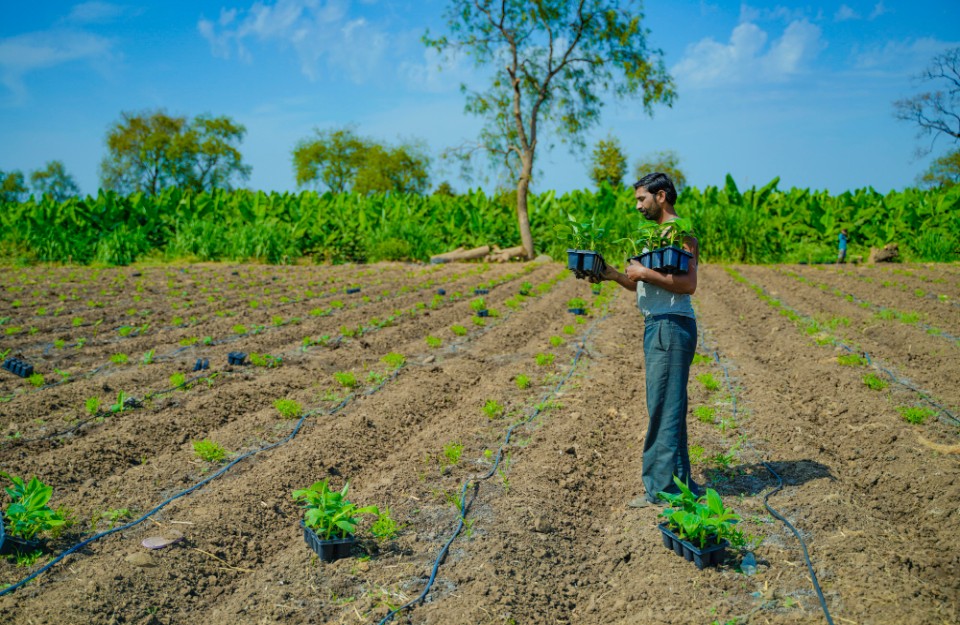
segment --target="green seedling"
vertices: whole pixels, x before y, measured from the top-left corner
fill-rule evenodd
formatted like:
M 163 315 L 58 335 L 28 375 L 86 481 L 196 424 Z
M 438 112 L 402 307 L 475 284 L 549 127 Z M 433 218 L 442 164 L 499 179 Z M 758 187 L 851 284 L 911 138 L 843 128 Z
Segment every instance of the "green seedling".
M 523 374 L 518 374 L 515 378 L 515 383 L 518 389 L 523 390 L 527 389 L 530 385 L 531 381 L 529 377 Z
M 180 340 L 179 343 L 180 346 L 187 347 L 195 344 L 199 341 L 199 337 L 191 336 L 193 337 L 187 337 Z
M 372 525 L 370 529 L 371 534 L 380 542 L 391 540 L 397 537 L 401 528 L 391 516 L 391 512 L 389 507 L 385 506 L 380 511 L 376 521 Z
M 467 328 L 461 325 L 451 325 L 451 331 L 457 336 L 464 336 L 468 333 Z
M 299 418 L 302 414 L 303 409 L 300 403 L 294 400 L 293 400 L 283 398 L 275 400 L 274 407 L 279 413 L 282 418 L 287 419 L 294 419 Z
M 73 327 L 78 327 L 84 324 L 84 319 L 81 317 L 74 317 L 71 322 Z
M 697 499 L 683 481 L 674 476 L 674 482 L 680 490 L 679 495 L 661 492 L 657 495 L 669 504 L 658 516 L 666 519 L 668 526 L 680 539 L 690 541 L 702 549 L 709 543 L 717 543 L 728 539 L 733 547 L 741 546 L 746 542 L 742 532 L 737 528 L 741 517 L 725 507 L 720 496 L 715 490 L 708 488 L 706 494 Z
M 192 446 L 197 457 L 208 462 L 220 462 L 226 458 L 227 452 L 221 445 L 208 439 L 204 439 L 199 441 L 192 441 Z
M 689 447 L 689 456 L 691 464 L 695 465 L 699 465 L 703 460 L 704 455 L 705 451 L 704 447 L 697 445 L 693 445 Z
M 0 470 L 0 476 L 11 482 L 13 485 L 4 489 L 12 500 L 5 510 L 5 528 L 10 535 L 26 540 L 33 540 L 38 534 L 52 530 L 63 525 L 65 521 L 60 514 L 48 507 L 53 491 L 52 487 L 45 485 L 35 476 L 28 482 Z
M 130 326 L 123 326 L 118 329 L 118 333 L 120 337 L 125 337 L 129 336 L 132 332 L 134 328 Z
M 113 509 L 101 514 L 101 519 L 106 519 L 109 523 L 108 529 L 112 530 L 119 522 L 132 518 L 132 514 L 129 508 L 124 508 L 120 509 Z
M 470 306 L 473 311 L 478 312 L 487 308 L 485 301 L 482 297 L 479 297 L 474 300 L 470 302 Z
M 45 380 L 43 375 L 39 373 L 34 373 L 28 377 L 28 382 L 35 387 L 39 388 L 44 385 Z
M 180 388 L 185 384 L 186 380 L 186 375 L 183 373 L 176 373 L 171 375 L 169 379 L 169 383 L 172 388 Z
M 935 410 L 925 407 L 916 407 L 900 406 L 897 409 L 905 420 L 912 424 L 922 424 L 929 418 L 936 414 Z
M 232 331 L 234 334 L 241 335 L 248 333 L 248 328 L 242 324 L 237 324 L 232 327 Z
M 712 362 L 712 358 L 706 355 L 700 354 L 701 353 L 696 353 L 693 358 L 692 363 L 693 365 L 704 364 L 709 364 Z
M 549 340 L 553 347 L 558 347 L 564 344 L 565 340 L 559 336 L 551 336 Z
M 333 375 L 334 379 L 343 387 L 352 389 L 357 387 L 358 383 L 355 375 L 351 372 L 335 372 Z
M 873 390 L 879 391 L 884 389 L 888 386 L 888 382 L 879 377 L 873 373 L 865 374 L 862 379 L 863 383 L 869 388 Z
M 141 359 L 141 363 L 145 365 L 153 364 L 155 355 L 155 350 L 151 349 L 145 353 Z
M 66 346 L 66 341 L 63 339 L 55 339 L 53 343 L 55 349 L 62 349 Z
M 544 367 L 552 365 L 555 359 L 555 355 L 551 353 L 538 353 L 535 357 L 536 364 L 540 367 Z
M 93 416 L 97 414 L 99 410 L 101 402 L 99 397 L 94 396 L 89 398 L 85 402 L 85 408 L 88 415 Z
M 693 411 L 694 416 L 700 421 L 704 423 L 708 423 L 712 424 L 715 420 L 716 413 L 716 409 L 710 406 L 697 406 Z
M 482 409 L 485 415 L 492 420 L 501 417 L 504 413 L 504 408 L 498 401 L 491 399 L 486 401 Z
M 567 308 L 575 308 L 586 309 L 587 303 L 584 299 L 580 298 L 572 298 L 567 301 Z
M 429 348 L 439 348 L 442 344 L 442 339 L 429 335 L 425 339 L 426 342 Z
M 711 391 L 715 391 L 720 389 L 720 382 L 714 377 L 712 373 L 707 372 L 702 374 L 697 375 L 696 378 L 707 390 Z
M 390 368 L 394 370 L 402 367 L 406 361 L 405 356 L 399 353 L 391 352 L 380 358 L 380 360 Z
M 471 318 L 471 322 L 475 325 L 480 327 L 484 327 L 486 324 L 486 319 L 482 317 L 476 316 L 472 316 Z
M 460 460 L 464 446 L 459 442 L 450 442 L 444 446 L 443 451 L 444 456 L 447 460 L 447 464 L 450 466 L 456 465 Z
M 125 364 L 128 360 L 128 356 L 122 353 L 118 353 L 110 356 L 110 361 L 116 364 Z
M 115 413 L 121 413 L 125 411 L 126 407 L 127 397 L 123 390 L 119 391 L 117 396 L 116 403 L 110 406 L 110 412 Z
M 294 491 L 291 495 L 295 501 L 303 501 L 304 515 L 304 524 L 324 540 L 349 537 L 356 534 L 357 516 L 367 514 L 380 516 L 376 506 L 358 507 L 346 499 L 349 486 L 349 481 L 341 491 L 331 491 L 326 479 L 315 483 L 306 489 Z
M 851 353 L 849 354 L 842 354 L 836 357 L 839 365 L 846 366 L 863 366 L 867 364 L 867 360 L 859 354 Z

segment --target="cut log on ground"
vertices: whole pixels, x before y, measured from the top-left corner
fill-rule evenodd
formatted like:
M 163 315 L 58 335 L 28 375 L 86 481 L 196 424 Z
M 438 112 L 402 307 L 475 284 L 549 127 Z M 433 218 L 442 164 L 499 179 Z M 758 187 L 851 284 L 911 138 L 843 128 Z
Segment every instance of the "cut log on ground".
M 519 258 L 524 256 L 524 248 L 521 246 L 518 246 L 505 249 L 494 248 L 494 249 L 487 258 L 488 261 L 495 262 L 506 262 L 514 258 Z
M 891 243 L 879 249 L 873 248 L 872 247 L 868 261 L 871 264 L 877 262 L 890 262 L 896 260 L 899 254 L 898 245 L 897 243 Z
M 443 263 L 459 261 L 474 260 L 484 258 L 490 251 L 490 246 L 483 246 L 465 251 L 462 247 L 453 251 L 437 255 L 431 257 L 431 263 Z

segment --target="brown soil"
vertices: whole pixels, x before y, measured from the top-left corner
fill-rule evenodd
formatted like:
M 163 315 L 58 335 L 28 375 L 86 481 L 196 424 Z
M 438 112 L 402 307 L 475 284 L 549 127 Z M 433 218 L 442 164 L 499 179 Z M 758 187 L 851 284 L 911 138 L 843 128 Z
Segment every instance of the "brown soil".
M 906 422 L 897 408 L 925 404 L 917 394 L 896 383 L 874 392 L 861 381 L 871 367 L 839 365 L 840 348 L 804 331 L 720 266 L 704 266 L 695 300 L 702 337 L 700 352 L 713 360 L 696 364 L 691 375 L 690 443 L 704 449 L 694 472 L 742 516 L 745 531 L 759 538 L 757 575 L 742 575 L 737 551 L 720 568 L 701 570 L 662 547 L 655 508 L 631 509 L 624 504 L 642 493 L 640 467 L 645 421 L 641 319 L 628 294 L 611 285 L 607 315 L 600 300 L 583 324 L 565 311 L 572 296 L 595 302 L 587 285 L 555 264 L 408 266 L 395 264 L 366 267 L 163 266 L 115 269 L 37 268 L 4 272 L 0 328 L 21 327 L 0 344 L 35 365 L 48 384 L 70 374 L 66 382 L 40 387 L 0 371 L 0 470 L 39 478 L 54 487 L 53 505 L 69 507 L 77 524 L 45 544 L 53 556 L 110 525 L 104 513 L 127 509 L 133 519 L 215 472 L 219 466 L 196 459 L 191 442 L 206 437 L 237 456 L 290 436 L 297 421 L 282 419 L 272 403 L 291 398 L 313 413 L 289 442 L 243 459 L 222 476 L 154 513 L 145 522 L 91 544 L 0 601 L 0 622 L 19 625 L 66 623 L 373 623 L 421 593 L 440 550 L 457 529 L 456 499 L 469 481 L 467 527 L 453 542 L 425 602 L 395 617 L 396 624 L 825 623 L 797 538 L 765 510 L 762 500 L 778 485 L 764 461 L 783 477 L 784 487 L 768 501 L 801 531 L 835 623 L 919 625 L 960 622 L 960 474 L 957 424 L 946 417 L 960 408 L 960 346 L 913 324 L 875 318 L 873 312 L 830 292 L 834 288 L 877 306 L 921 313 L 928 324 L 958 335 L 955 307 L 914 293 L 917 288 L 958 298 L 953 267 L 899 265 L 902 275 L 875 268 L 732 267 L 736 272 L 799 313 L 822 322 L 845 317 L 829 334 L 925 393 L 946 411 L 918 426 Z M 395 540 L 376 543 L 363 522 L 360 543 L 371 556 L 320 563 L 302 540 L 291 492 L 326 477 L 338 488 L 349 479 L 351 501 L 388 507 L 403 529 Z M 170 375 L 190 372 L 196 358 L 209 358 L 211 378 L 168 393 Z M 123 412 L 87 415 L 84 402 L 95 395 L 106 409 L 121 389 L 141 403 Z M 491 288 L 485 303 L 500 313 L 481 327 L 471 321 L 472 292 L 482 284 Z M 281 357 L 277 367 L 225 365 L 232 350 Z M 510 425 L 533 414 L 538 403 L 544 410 L 514 430 L 499 471 L 482 480 Z M 408 363 L 379 389 L 369 374 L 390 374 L 380 358 L 389 352 L 405 354 Z M 23 569 L 0 559 L 0 586 L 19 581 L 51 557 Z M 141 540 L 177 531 L 185 538 L 163 550 L 147 551 Z M 335 371 L 354 372 L 364 386 L 351 396 L 332 379 Z M 506 407 L 507 416 L 491 419 L 481 409 L 491 399 Z M 703 405 L 716 408 L 716 423 L 701 422 L 691 413 Z M 452 466 L 443 455 L 452 442 L 463 445 L 462 458 Z M 544 288 L 521 300 L 513 299 L 524 280 Z M 712 393 L 695 377 L 709 373 L 724 383 Z M 880 275 L 908 284 L 906 288 L 876 288 Z M 119 336 L 121 326 L 146 324 L 143 335 Z M 323 317 L 308 314 L 337 300 L 345 304 Z M 554 353 L 554 363 L 538 367 L 536 355 Z M 523 391 L 514 382 L 521 373 L 533 382 Z M 118 352 L 130 356 L 127 364 L 109 362 Z M 438 349 L 427 346 L 427 335 L 443 339 Z M 467 327 L 467 336 L 454 335 L 451 325 Z M 235 325 L 263 330 L 237 335 Z M 209 336 L 213 344 L 180 344 Z M 328 339 L 304 348 L 303 338 Z M 139 364 L 151 348 L 156 362 Z M 373 327 L 395 313 L 392 325 Z

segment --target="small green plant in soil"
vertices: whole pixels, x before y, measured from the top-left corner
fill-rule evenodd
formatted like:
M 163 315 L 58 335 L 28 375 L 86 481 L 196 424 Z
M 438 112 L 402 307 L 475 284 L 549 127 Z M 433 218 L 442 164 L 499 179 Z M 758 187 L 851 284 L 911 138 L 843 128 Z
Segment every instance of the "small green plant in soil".
M 485 403 L 482 409 L 485 415 L 492 420 L 501 417 L 504 413 L 504 407 L 497 401 L 489 398 Z
M 380 515 L 376 506 L 358 507 L 347 499 L 349 481 L 340 492 L 330 490 L 327 479 L 315 483 L 308 488 L 294 491 L 292 496 L 295 501 L 302 501 L 304 510 L 304 524 L 315 532 L 323 540 L 346 538 L 355 534 L 358 522 L 357 517 L 361 515 Z
M 471 322 L 475 325 L 481 327 L 485 326 L 486 322 L 486 319 L 482 317 L 476 316 L 472 316 L 471 318 Z
M 96 414 L 99 410 L 101 403 L 100 397 L 93 396 L 85 400 L 85 409 L 88 415 L 92 416 Z
M 237 324 L 232 327 L 232 333 L 239 335 L 245 334 L 248 332 L 248 328 L 242 324 Z
M 155 354 L 155 350 L 151 349 L 144 354 L 141 360 L 142 364 L 147 365 L 152 364 L 154 360 Z
M 693 411 L 694 416 L 701 422 L 711 424 L 715 421 L 716 413 L 716 408 L 709 406 L 697 406 Z
M 44 385 L 44 376 L 39 373 L 34 373 L 28 377 L 28 382 L 35 387 L 40 387 Z
M 482 297 L 479 297 L 472 301 L 471 300 L 470 306 L 473 311 L 478 312 L 487 308 L 485 301 Z
M 390 368 L 394 370 L 402 367 L 406 362 L 405 356 L 399 353 L 391 352 L 380 358 L 380 360 Z
M 888 386 L 888 382 L 873 373 L 865 374 L 862 379 L 863 383 L 869 388 L 873 390 L 879 391 L 884 389 Z
M 867 364 L 867 360 L 859 354 L 853 353 L 845 354 L 837 356 L 837 363 L 843 366 L 863 366 Z
M 121 390 L 117 393 L 116 403 L 112 404 L 109 409 L 111 413 L 120 413 L 124 412 L 126 408 L 127 396 L 125 392 Z
M 345 371 L 340 371 L 333 374 L 334 379 L 343 387 L 352 389 L 358 387 L 358 382 L 355 375 L 351 372 Z
M 377 519 L 372 525 L 370 529 L 371 534 L 379 541 L 386 541 L 391 540 L 397 537 L 401 528 L 399 524 L 392 518 L 390 509 L 387 505 L 379 512 Z
M 716 379 L 712 373 L 708 372 L 697 375 L 696 378 L 708 391 L 715 391 L 720 389 L 720 382 Z
M 451 325 L 451 331 L 457 336 L 464 336 L 468 333 L 467 328 L 461 325 Z
M 443 449 L 443 454 L 447 461 L 447 465 L 452 466 L 458 464 L 462 455 L 464 446 L 458 441 L 454 441 L 445 445 Z
M 692 465 L 699 465 L 703 460 L 704 455 L 705 451 L 704 447 L 697 445 L 691 445 L 689 448 L 689 453 L 690 461 Z
M 273 405 L 283 419 L 294 419 L 299 418 L 302 414 L 302 407 L 300 403 L 294 400 L 283 398 L 275 400 Z
M 208 462 L 220 462 L 226 458 L 227 452 L 221 445 L 208 439 L 204 439 L 199 441 L 192 441 L 192 445 L 196 456 L 201 459 Z
M 522 374 L 518 374 L 515 378 L 515 383 L 518 389 L 523 390 L 527 389 L 530 385 L 531 381 L 527 375 Z
M 123 353 L 118 353 L 110 356 L 110 361 L 116 364 L 125 364 L 128 360 L 128 356 Z
M 573 325 L 565 325 L 562 329 L 562 333 L 569 335 L 573 335 L 577 332 Z
M 705 495 L 697 498 L 687 486 L 675 476 L 674 482 L 680 490 L 679 495 L 661 492 L 657 495 L 669 505 L 658 516 L 665 519 L 669 528 L 680 538 L 690 542 L 702 549 L 710 543 L 718 543 L 726 539 L 735 548 L 744 544 L 745 540 L 743 533 L 736 527 L 741 518 L 731 509 L 725 507 L 720 496 L 715 490 L 707 488 Z
M 587 302 L 581 298 L 572 298 L 567 301 L 567 308 L 579 308 L 583 309 L 587 307 Z
M 709 364 L 712 362 L 712 358 L 704 354 L 696 353 L 693 358 L 692 363 L 693 365 L 704 364 Z
M 555 359 L 555 355 L 551 353 L 539 353 L 535 355 L 535 359 L 537 366 L 544 367 L 552 365 Z
M 429 348 L 439 348 L 442 344 L 442 339 L 429 335 L 425 339 L 426 342 Z
M 550 342 L 553 347 L 558 347 L 564 344 L 565 340 L 561 337 L 556 335 L 549 338 Z
M 123 508 L 119 509 L 114 509 L 101 513 L 100 518 L 108 521 L 109 525 L 108 529 L 112 529 L 120 522 L 132 518 L 132 514 L 129 508 Z M 94 525 L 93 529 L 95 530 L 96 526 Z
M 901 406 L 896 409 L 906 421 L 912 424 L 922 424 L 928 419 L 936 414 L 936 413 L 933 409 L 925 407 L 909 406 Z
M 33 540 L 38 534 L 53 530 L 66 522 L 63 517 L 47 505 L 52 496 L 53 491 L 52 487 L 44 484 L 35 476 L 27 483 L 21 478 L 0 470 L 0 476 L 13 484 L 5 489 L 12 502 L 7 506 L 2 521 L 9 535 L 26 540 Z

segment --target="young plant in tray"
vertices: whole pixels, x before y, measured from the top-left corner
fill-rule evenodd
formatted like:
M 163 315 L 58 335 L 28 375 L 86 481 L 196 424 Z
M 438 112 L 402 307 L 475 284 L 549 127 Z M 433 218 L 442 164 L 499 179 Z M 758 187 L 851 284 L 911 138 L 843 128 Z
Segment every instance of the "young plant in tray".
M 661 492 L 657 495 L 669 504 L 658 516 L 666 521 L 660 524 L 664 545 L 695 564 L 699 568 L 716 565 L 722 560 L 727 546 L 738 548 L 747 544 L 742 531 L 738 529 L 739 515 L 724 506 L 721 498 L 715 490 L 707 488 L 704 496 L 696 497 L 688 487 L 675 476 L 674 481 L 681 493 L 675 494 Z
M 577 278 L 599 277 L 605 267 L 605 263 L 601 253 L 600 247 L 606 233 L 605 229 L 597 226 L 595 218 L 581 222 L 568 213 L 566 222 L 555 226 L 557 233 L 566 240 L 569 247 L 567 251 L 568 259 L 568 269 L 573 271 Z
M 314 483 L 309 488 L 293 491 L 292 496 L 295 501 L 303 501 L 304 515 L 303 524 L 313 531 L 322 540 L 342 539 L 354 536 L 358 525 L 358 517 L 362 515 L 380 515 L 377 506 L 358 507 L 347 499 L 349 482 L 339 491 L 329 490 L 328 478 Z

